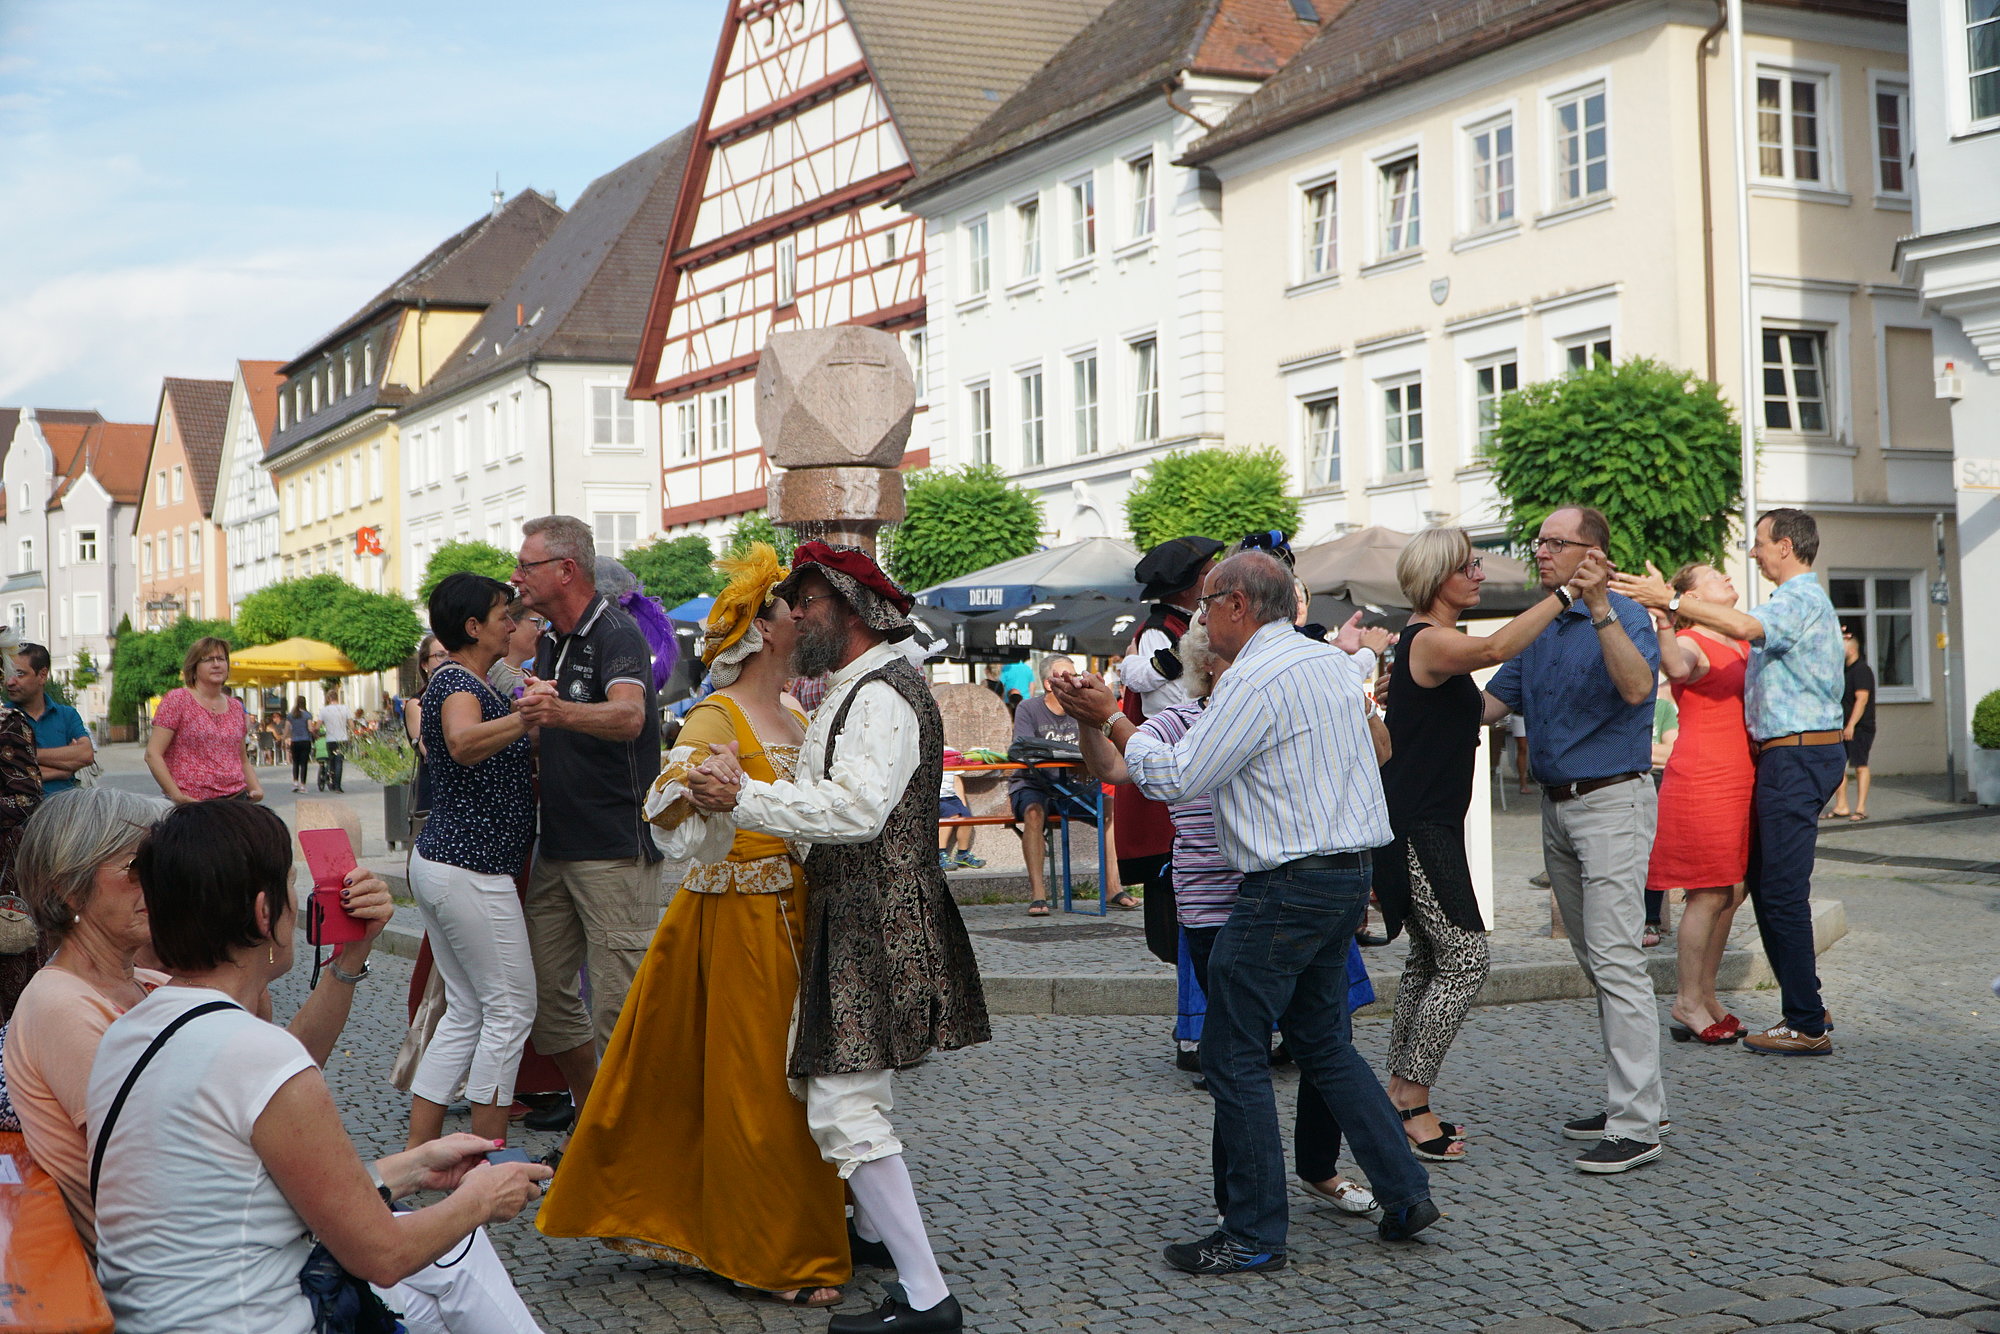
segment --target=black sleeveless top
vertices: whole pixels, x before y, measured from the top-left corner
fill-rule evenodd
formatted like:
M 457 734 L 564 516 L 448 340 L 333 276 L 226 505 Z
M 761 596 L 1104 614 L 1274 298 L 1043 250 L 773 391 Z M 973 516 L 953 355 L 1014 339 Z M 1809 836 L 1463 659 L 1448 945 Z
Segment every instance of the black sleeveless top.
M 1392 669 L 1386 723 L 1392 742 L 1392 754 L 1381 773 L 1392 830 L 1402 836 L 1416 825 L 1462 826 L 1470 805 L 1482 712 L 1481 692 L 1469 674 L 1454 675 L 1437 687 L 1427 688 L 1415 683 L 1409 663 L 1416 635 L 1434 626 L 1414 619 L 1403 629 Z

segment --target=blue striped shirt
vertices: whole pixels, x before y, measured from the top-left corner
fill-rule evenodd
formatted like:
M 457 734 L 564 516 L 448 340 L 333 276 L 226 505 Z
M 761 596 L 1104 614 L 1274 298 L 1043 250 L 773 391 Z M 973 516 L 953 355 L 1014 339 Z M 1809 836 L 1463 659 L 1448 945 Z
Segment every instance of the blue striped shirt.
M 1246 873 L 1269 869 L 1300 857 L 1381 847 L 1393 838 L 1370 733 L 1361 678 L 1348 656 L 1325 644 L 1306 639 L 1282 621 L 1262 625 L 1221 677 L 1204 713 L 1180 740 L 1170 744 L 1141 732 L 1128 739 L 1125 756 L 1131 781 L 1150 799 L 1174 804 L 1213 793 L 1219 848 L 1229 864 Z

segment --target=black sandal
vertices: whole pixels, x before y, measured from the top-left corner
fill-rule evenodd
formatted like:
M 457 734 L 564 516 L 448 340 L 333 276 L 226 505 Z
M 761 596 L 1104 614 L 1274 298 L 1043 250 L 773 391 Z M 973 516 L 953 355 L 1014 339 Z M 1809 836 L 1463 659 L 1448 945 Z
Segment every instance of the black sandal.
M 1050 914 L 1050 900 L 1038 898 L 1030 901 L 1027 911 L 1029 916 L 1045 917 Z
M 1136 910 L 1142 907 L 1141 902 L 1128 891 L 1122 889 L 1117 893 L 1110 896 L 1107 901 L 1110 905 L 1125 910 Z
M 1449 1152 L 1452 1144 L 1462 1142 L 1456 1132 L 1458 1128 L 1439 1121 L 1442 1133 L 1433 1139 L 1425 1141 L 1410 1140 L 1412 1152 L 1424 1160 L 1436 1162 L 1455 1162 L 1463 1160 L 1464 1152 L 1454 1153 Z M 1406 1123 L 1431 1111 L 1429 1104 L 1399 1110 L 1399 1118 Z

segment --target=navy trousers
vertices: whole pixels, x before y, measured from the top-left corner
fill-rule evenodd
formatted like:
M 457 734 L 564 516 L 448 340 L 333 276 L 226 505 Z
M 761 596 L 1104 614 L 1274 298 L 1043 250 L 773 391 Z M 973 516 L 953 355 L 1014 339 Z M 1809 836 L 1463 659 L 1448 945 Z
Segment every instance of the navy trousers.
M 1776 747 L 1757 756 L 1751 844 L 1746 880 L 1762 943 L 1780 988 L 1786 1025 L 1799 1032 L 1815 1036 L 1825 1031 L 1825 1012 L 1817 973 L 1810 900 L 1812 874 L 1820 815 L 1845 774 L 1845 746 L 1836 744 Z

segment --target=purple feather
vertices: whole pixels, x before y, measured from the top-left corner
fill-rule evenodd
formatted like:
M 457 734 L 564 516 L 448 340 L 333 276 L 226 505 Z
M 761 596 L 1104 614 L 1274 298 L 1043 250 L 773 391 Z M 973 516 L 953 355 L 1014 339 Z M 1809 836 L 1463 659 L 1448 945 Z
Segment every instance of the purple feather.
M 634 618 L 651 648 L 654 686 L 657 691 L 664 687 L 677 662 L 679 646 L 670 621 L 659 602 L 635 589 L 620 595 L 617 600 Z

